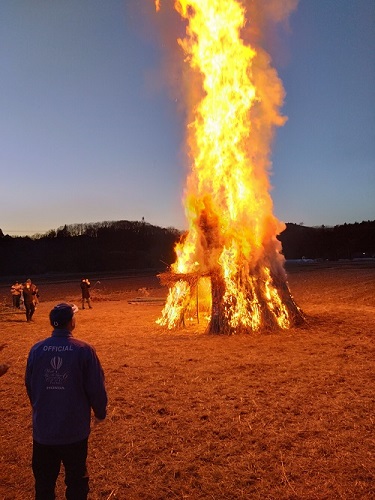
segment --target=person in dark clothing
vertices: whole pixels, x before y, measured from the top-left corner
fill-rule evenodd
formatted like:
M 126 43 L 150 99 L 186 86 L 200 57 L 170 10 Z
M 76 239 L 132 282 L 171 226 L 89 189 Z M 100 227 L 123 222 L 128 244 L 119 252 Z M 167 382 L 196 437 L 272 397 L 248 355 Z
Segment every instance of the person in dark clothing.
M 107 396 L 103 370 L 94 348 L 89 344 L 73 337 L 72 333 L 75 327 L 75 313 L 79 309 L 72 304 L 62 303 L 55 306 L 50 313 L 50 322 L 54 329 L 51 336 L 33 346 L 29 353 L 25 375 L 26 390 L 32 406 L 33 436 L 33 446 L 32 465 L 35 481 L 35 500 L 54 500 L 56 482 L 62 461 L 65 469 L 66 499 L 71 500 L 86 500 L 89 490 L 89 479 L 86 464 L 90 429 L 91 409 L 97 422 L 106 418 Z
M 35 306 L 36 300 L 39 295 L 37 287 L 32 283 L 29 278 L 24 285 L 22 290 L 25 309 L 27 322 L 31 322 L 35 311 Z
M 85 302 L 87 302 L 88 306 L 90 309 L 92 308 L 90 294 L 90 288 L 91 286 L 90 281 L 86 278 L 82 278 L 80 286 L 81 287 L 82 297 L 82 309 L 85 309 Z

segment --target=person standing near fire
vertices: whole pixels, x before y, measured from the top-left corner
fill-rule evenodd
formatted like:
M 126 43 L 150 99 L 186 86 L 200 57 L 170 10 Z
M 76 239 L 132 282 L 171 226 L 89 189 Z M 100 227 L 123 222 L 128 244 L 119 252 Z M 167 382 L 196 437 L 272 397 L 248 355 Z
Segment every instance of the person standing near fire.
M 79 309 L 73 304 L 59 303 L 49 313 L 50 324 L 54 329 L 50 337 L 35 344 L 29 352 L 25 373 L 25 386 L 32 408 L 33 439 L 32 468 L 35 480 L 35 500 L 54 500 L 56 483 L 62 462 L 65 469 L 66 499 L 74 500 L 86 500 L 89 490 L 89 478 L 86 464 L 92 410 L 96 423 L 105 420 L 107 411 L 107 397 L 104 373 L 95 349 L 90 344 L 72 337 L 76 323 L 75 314 Z
M 11 286 L 12 303 L 13 307 L 19 309 L 20 309 L 20 305 L 22 289 L 23 289 L 22 284 L 17 281 Z
M 27 322 L 31 322 L 35 311 L 35 307 L 37 299 L 38 299 L 39 295 L 38 289 L 36 285 L 32 283 L 31 279 L 28 279 L 24 285 L 22 290 L 23 298 L 26 314 L 26 318 Z
M 91 285 L 89 279 L 85 278 L 82 278 L 80 286 L 81 287 L 82 299 L 82 309 L 85 309 L 85 301 L 90 309 L 92 308 L 91 302 L 90 289 Z

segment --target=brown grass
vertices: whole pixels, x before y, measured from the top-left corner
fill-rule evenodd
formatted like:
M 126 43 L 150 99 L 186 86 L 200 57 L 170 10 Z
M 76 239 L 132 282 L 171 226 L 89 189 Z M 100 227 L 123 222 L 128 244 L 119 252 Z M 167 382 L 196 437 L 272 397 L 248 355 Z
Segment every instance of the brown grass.
M 203 333 L 204 325 L 191 325 L 188 329 L 167 332 L 155 325 L 166 293 L 155 278 L 106 280 L 95 290 L 92 310 L 78 311 L 75 335 L 93 344 L 103 364 L 109 397 L 108 419 L 92 430 L 89 447 L 90 499 L 160 500 L 165 499 L 215 500 L 242 499 L 375 499 L 374 474 L 374 395 L 375 265 L 313 265 L 290 269 L 289 280 L 294 297 L 309 319 L 307 327 L 266 335 L 211 336 Z M 29 500 L 33 499 L 30 410 L 23 383 L 26 358 L 30 347 L 37 341 L 49 335 L 48 313 L 55 302 L 79 299 L 79 282 L 40 285 L 41 299 L 33 324 L 26 324 L 24 316 L 3 306 L 0 317 L 0 342 L 9 344 L 0 354 L 0 362 L 11 362 L 11 369 L 0 380 L 1 416 L 1 445 L 0 498 L 4 500 Z M 58 499 L 64 498 L 63 472 L 57 485 Z M 148 302 L 133 301 L 138 296 L 153 299 Z

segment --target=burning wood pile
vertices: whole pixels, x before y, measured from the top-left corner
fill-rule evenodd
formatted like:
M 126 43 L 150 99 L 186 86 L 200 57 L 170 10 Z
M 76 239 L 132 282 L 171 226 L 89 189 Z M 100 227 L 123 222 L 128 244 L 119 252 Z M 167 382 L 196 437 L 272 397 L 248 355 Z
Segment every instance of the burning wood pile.
M 284 95 L 282 84 L 271 64 L 271 58 L 259 45 L 260 31 L 267 16 L 265 4 L 269 7 L 273 3 L 255 0 L 248 2 L 248 11 L 239 0 L 175 0 L 175 8 L 186 23 L 186 37 L 178 42 L 195 77 L 190 81 L 199 81 L 200 88 L 195 90 L 196 102 L 190 104 L 187 142 L 189 146 L 190 169 L 185 196 L 185 205 L 189 228 L 185 237 L 176 247 L 177 259 L 170 272 L 160 276 L 161 281 L 171 288 L 159 324 L 171 328 L 182 325 L 192 318 L 199 320 L 203 316 L 208 323 L 208 332 L 227 334 L 290 327 L 303 321 L 303 314 L 293 300 L 288 287 L 281 247 L 276 237 L 285 227 L 273 214 L 273 206 L 269 191 L 270 148 L 274 127 L 283 125 L 286 119 L 279 114 Z M 278 5 L 278 19 L 283 16 Z M 248 38 L 252 43 L 245 44 L 244 38 Z
M 199 259 L 208 265 L 201 268 L 199 261 L 195 262 L 196 270 L 189 273 L 169 272 L 159 275 L 161 282 L 170 287 L 168 299 L 158 323 L 169 328 L 186 325 L 186 320 L 200 322 L 200 314 L 208 321 L 207 332 L 229 334 L 265 330 L 286 329 L 304 322 L 303 314 L 292 298 L 283 266 L 283 259 L 279 252 L 279 242 L 275 239 L 269 243 L 269 254 L 263 256 L 257 263 L 253 263 L 242 255 L 236 263 L 235 259 L 235 251 L 222 248 L 217 265 L 208 266 L 214 254 L 218 255 L 217 249 L 210 238 L 206 237 L 204 242 L 211 241 L 206 248 L 206 258 Z M 208 234 L 202 233 L 203 239 Z

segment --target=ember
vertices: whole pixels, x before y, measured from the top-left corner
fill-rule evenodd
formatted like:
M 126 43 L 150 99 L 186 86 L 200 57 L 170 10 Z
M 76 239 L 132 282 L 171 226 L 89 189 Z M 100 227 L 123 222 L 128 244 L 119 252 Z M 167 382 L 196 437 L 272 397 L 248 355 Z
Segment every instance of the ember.
M 171 328 L 184 324 L 187 319 L 200 317 L 203 313 L 208 321 L 208 331 L 212 333 L 236 333 L 278 328 L 285 329 L 304 320 L 302 313 L 292 299 L 287 283 L 280 243 L 276 237 L 285 227 L 273 214 L 272 200 L 269 193 L 270 145 L 274 128 L 283 125 L 286 120 L 279 113 L 284 95 L 282 84 L 270 63 L 270 58 L 260 46 L 245 44 L 241 36 L 246 20 L 244 8 L 238 0 L 175 0 L 175 9 L 187 21 L 186 38 L 177 40 L 191 69 L 200 75 L 201 88 L 199 100 L 193 105 L 193 120 L 187 127 L 191 171 L 187 183 L 185 205 L 189 228 L 186 236 L 176 247 L 177 259 L 170 272 L 159 276 L 171 288 L 159 324 Z M 260 18 L 257 6 L 265 2 L 251 2 L 255 18 Z M 261 26 L 256 26 L 251 32 L 258 33 Z

